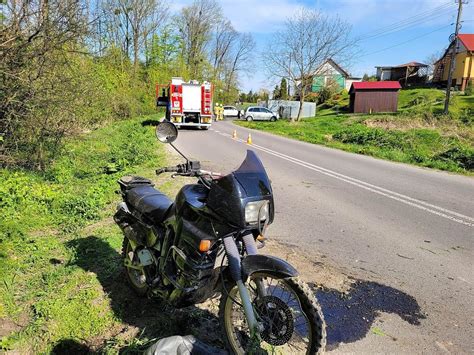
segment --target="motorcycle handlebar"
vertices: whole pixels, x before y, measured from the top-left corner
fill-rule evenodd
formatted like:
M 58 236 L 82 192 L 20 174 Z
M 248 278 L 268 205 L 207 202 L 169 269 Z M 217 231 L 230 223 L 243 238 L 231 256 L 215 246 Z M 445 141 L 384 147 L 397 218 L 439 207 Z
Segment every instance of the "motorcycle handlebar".
M 176 167 L 167 167 L 161 168 L 156 170 L 156 175 L 159 175 L 165 172 L 179 172 L 179 166 L 174 166 Z
M 200 165 L 198 161 L 194 162 L 189 162 L 185 164 L 180 164 L 176 166 L 172 167 L 164 167 L 156 170 L 156 174 L 159 175 L 165 172 L 173 172 L 179 175 L 192 176 L 201 176 L 206 175 L 211 177 L 215 176 L 216 177 L 223 176 L 219 173 L 213 172 L 200 169 Z

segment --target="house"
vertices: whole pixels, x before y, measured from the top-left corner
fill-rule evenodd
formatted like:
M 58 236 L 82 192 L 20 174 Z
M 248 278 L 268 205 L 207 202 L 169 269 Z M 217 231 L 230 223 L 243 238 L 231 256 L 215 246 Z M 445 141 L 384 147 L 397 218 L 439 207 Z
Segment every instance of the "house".
M 398 108 L 398 94 L 401 87 L 400 83 L 397 81 L 382 81 L 378 82 L 354 82 L 351 87 L 349 92 L 350 98 L 350 112 L 357 113 L 393 112 L 396 112 Z
M 331 84 L 337 85 L 338 89 L 342 90 L 343 89 L 349 90 L 353 82 L 361 81 L 361 78 L 357 78 L 353 77 L 345 70 L 334 61 L 332 59 L 328 59 L 318 68 L 312 76 L 311 82 L 311 86 L 310 90 L 312 93 L 316 93 L 320 91 L 322 87 L 327 86 Z
M 378 81 L 399 81 L 402 85 L 407 86 L 410 84 L 418 83 L 422 83 L 426 82 L 427 78 L 428 70 L 428 65 L 413 61 L 411 62 L 395 66 L 376 66 L 375 68 L 377 69 L 376 76 Z
M 474 82 L 474 34 L 458 34 L 458 44 L 456 51 L 451 86 L 456 86 L 462 91 L 465 89 L 469 81 Z M 442 56 L 435 64 L 433 79 L 433 83 L 446 84 L 448 79 L 449 65 L 452 54 L 452 52 L 455 42 L 453 40 Z

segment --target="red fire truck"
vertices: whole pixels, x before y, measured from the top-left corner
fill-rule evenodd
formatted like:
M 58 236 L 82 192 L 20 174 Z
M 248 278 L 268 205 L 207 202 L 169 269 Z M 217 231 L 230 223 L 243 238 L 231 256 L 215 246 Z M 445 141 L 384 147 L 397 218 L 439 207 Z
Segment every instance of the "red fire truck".
M 211 126 L 212 118 L 212 85 L 208 82 L 200 83 L 194 79 L 186 83 L 182 78 L 177 77 L 173 77 L 170 83 L 165 85 L 159 84 L 156 85 L 156 92 L 157 106 L 166 106 L 166 120 L 170 121 L 178 127 L 192 126 L 207 130 Z

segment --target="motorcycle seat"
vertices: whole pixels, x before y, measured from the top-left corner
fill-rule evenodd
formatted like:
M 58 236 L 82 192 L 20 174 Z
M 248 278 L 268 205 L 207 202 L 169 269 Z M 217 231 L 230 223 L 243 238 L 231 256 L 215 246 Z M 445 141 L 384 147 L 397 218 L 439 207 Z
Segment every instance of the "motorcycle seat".
M 167 196 L 155 188 L 151 185 L 144 185 L 135 187 L 125 192 L 127 202 L 131 205 L 131 207 L 151 221 L 155 223 L 161 223 L 165 218 L 168 211 L 173 203 Z

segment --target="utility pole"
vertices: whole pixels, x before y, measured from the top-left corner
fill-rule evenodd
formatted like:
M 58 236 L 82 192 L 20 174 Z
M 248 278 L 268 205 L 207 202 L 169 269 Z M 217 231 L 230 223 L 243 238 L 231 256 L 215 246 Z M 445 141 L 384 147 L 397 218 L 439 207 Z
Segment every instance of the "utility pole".
M 448 75 L 446 94 L 444 109 L 444 114 L 449 114 L 449 105 L 451 90 L 452 81 L 452 77 L 454 69 L 454 65 L 458 43 L 458 36 L 459 30 L 461 26 L 461 20 L 462 6 L 465 0 L 457 0 L 458 4 L 458 11 L 455 30 L 454 39 L 452 42 L 453 46 L 451 53 Z

